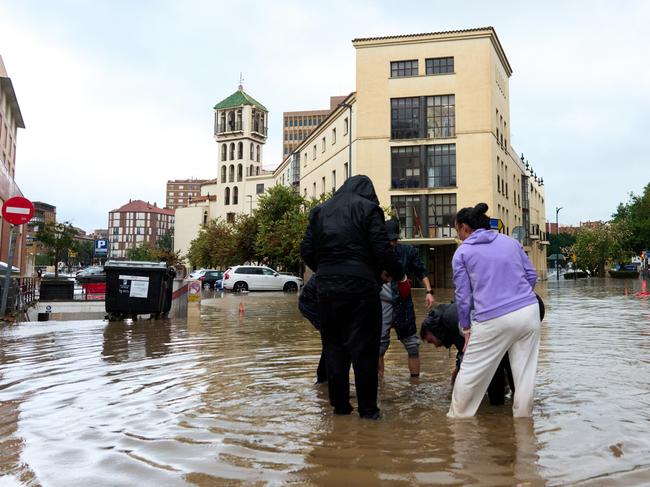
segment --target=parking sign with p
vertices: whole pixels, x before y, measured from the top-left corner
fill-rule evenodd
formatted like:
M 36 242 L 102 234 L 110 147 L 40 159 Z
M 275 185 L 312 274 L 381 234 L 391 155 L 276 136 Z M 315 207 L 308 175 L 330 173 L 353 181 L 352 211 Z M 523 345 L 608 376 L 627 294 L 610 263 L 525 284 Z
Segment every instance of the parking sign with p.
M 96 239 L 95 242 L 95 252 L 94 250 L 95 257 L 98 257 L 107 256 L 108 253 L 109 243 L 108 239 Z

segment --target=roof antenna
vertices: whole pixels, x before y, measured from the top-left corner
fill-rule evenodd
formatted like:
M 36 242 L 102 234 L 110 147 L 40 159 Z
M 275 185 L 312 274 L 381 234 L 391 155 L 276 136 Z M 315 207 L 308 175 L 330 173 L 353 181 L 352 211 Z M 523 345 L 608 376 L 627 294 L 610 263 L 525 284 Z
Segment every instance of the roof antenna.
M 238 87 L 239 91 L 243 91 L 243 83 L 244 81 L 243 74 L 244 73 L 240 72 L 239 85 Z

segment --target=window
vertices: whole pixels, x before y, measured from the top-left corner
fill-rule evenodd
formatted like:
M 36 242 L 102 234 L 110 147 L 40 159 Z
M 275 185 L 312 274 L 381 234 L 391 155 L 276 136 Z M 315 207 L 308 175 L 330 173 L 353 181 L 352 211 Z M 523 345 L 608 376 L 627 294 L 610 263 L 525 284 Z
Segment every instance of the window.
M 442 58 L 434 58 L 426 59 L 426 74 L 429 75 L 435 74 L 454 73 L 454 57 L 444 57 Z
M 256 194 L 260 194 L 264 193 L 264 184 L 262 183 L 258 183 L 256 186 Z
M 254 174 L 254 166 L 251 164 L 249 167 L 249 176 L 253 176 Z
M 254 145 L 252 142 L 250 145 L 250 157 L 249 157 L 251 161 L 254 160 Z
M 442 144 L 438 145 L 427 146 L 427 187 L 431 188 L 438 187 L 447 187 L 456 185 L 456 148 L 455 144 Z
M 418 60 L 409 60 L 407 61 L 401 61 L 391 62 L 391 78 L 400 77 L 418 76 Z
M 243 159 L 243 144 L 240 140 L 240 142 L 238 142 L 238 148 L 237 155 L 238 159 Z
M 227 223 L 234 224 L 235 222 L 235 213 L 231 212 L 230 212 L 226 214 L 226 219 Z
M 313 157 L 311 158 L 316 159 L 317 149 L 316 145 L 313 145 Z
M 208 221 L 208 211 L 204 211 L 203 214 L 203 225 L 207 225 Z
M 501 192 L 501 184 L 500 175 L 497 175 L 497 190 L 500 195 Z
M 443 138 L 455 136 L 455 95 L 444 95 L 440 96 L 427 97 L 426 101 L 427 105 L 427 133 L 429 138 Z
M 456 237 L 456 232 L 453 220 L 456 213 L 456 194 L 438 194 L 427 196 L 427 201 L 429 236 L 437 238 L 452 237 Z
M 332 131 L 332 144 L 333 146 L 336 142 L 336 128 L 333 128 Z
M 230 160 L 233 160 L 235 157 L 235 145 L 236 144 L 232 143 L 230 145 Z
M 344 163 L 344 180 L 347 180 L 348 178 L 348 172 L 349 174 L 348 167 L 348 162 Z
M 322 139 L 322 144 L 321 144 L 322 146 L 321 151 L 324 152 L 325 152 L 326 148 L 326 139 L 324 136 Z
M 421 224 L 422 204 L 422 198 L 417 194 L 412 196 L 391 196 L 391 205 L 396 212 L 400 225 L 400 238 L 406 238 L 420 237 L 424 236 L 423 230 Z
M 261 152 L 260 145 L 257 145 L 256 150 L 256 162 L 260 162 L 260 154 Z
M 312 191 L 312 195 L 315 199 L 316 195 L 316 182 L 314 182 L 313 185 Z
M 240 182 L 242 181 L 243 175 L 243 166 L 242 164 L 238 164 L 237 169 L 237 181 Z
M 438 144 L 440 145 L 391 147 L 391 188 L 425 188 L 448 187 L 456 185 L 456 151 L 455 144 Z
M 415 97 L 411 98 L 403 98 L 391 99 L 391 139 L 403 139 L 418 138 L 419 134 L 420 102 L 420 98 Z
M 344 135 L 347 135 L 348 133 L 349 127 L 349 123 L 348 118 L 345 118 L 344 121 Z
M 408 147 L 395 147 L 391 148 L 391 188 L 416 188 L 421 187 L 420 147 L 416 146 L 410 146 Z
M 336 189 L 336 170 L 333 170 L 332 173 L 332 181 L 331 179 L 332 187 L 332 191 L 333 193 Z
M 229 205 L 230 203 L 230 188 L 226 187 L 224 191 L 224 205 Z
M 227 148 L 226 144 L 222 144 L 221 147 L 221 159 L 222 161 L 226 161 L 227 157 Z
M 235 170 L 234 165 L 231 164 L 229 167 L 229 182 L 234 182 L 234 172 Z
M 232 198 L 232 203 L 233 205 L 237 205 L 238 203 L 238 188 L 236 185 L 233 189 Z
M 324 194 L 326 191 L 326 179 L 323 175 L 322 179 L 321 190 L 321 194 Z

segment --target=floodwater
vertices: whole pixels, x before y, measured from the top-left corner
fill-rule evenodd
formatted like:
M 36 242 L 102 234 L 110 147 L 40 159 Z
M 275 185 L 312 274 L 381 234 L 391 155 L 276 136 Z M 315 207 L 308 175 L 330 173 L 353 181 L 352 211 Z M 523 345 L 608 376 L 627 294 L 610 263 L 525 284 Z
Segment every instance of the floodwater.
M 449 375 L 456 354 L 424 344 L 422 349 L 423 375 L 418 381 L 409 379 L 404 349 L 393 337 L 380 394 L 383 420 L 360 420 L 356 414 L 345 417 L 331 415 L 325 387 L 313 384 L 321 345 L 317 334 L 296 311 L 297 296 L 278 293 L 216 296 L 191 309 L 187 320 L 122 322 L 91 321 L 30 323 L 0 328 L 0 486 L 72 486 L 373 485 L 646 485 L 650 483 L 650 300 L 633 297 L 641 281 L 588 280 L 541 283 L 538 290 L 546 299 L 547 315 L 543 325 L 534 418 L 513 420 L 510 407 L 482 406 L 474 420 L 450 420 L 445 417 L 450 401 Z M 419 319 L 423 316 L 422 294 L 417 296 Z M 437 293 L 439 302 L 451 297 L 449 290 Z

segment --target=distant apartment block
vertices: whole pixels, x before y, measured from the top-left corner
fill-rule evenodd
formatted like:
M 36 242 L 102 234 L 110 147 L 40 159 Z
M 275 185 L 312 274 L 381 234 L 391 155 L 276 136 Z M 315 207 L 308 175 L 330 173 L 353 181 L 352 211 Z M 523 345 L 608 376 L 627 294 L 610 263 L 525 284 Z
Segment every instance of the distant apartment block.
M 109 213 L 108 224 L 110 248 L 109 253 L 109 258 L 126 258 L 126 251 L 131 248 L 136 248 L 147 242 L 152 246 L 156 245 L 157 241 L 168 232 L 173 232 L 174 224 L 174 210 L 159 207 L 155 204 L 151 204 L 141 200 L 134 200 Z
M 201 189 L 201 185 L 207 181 L 203 179 L 194 179 L 177 180 L 171 180 L 167 181 L 166 190 L 166 208 L 172 209 L 187 207 L 191 202 L 194 197 L 200 196 Z
M 333 111 L 337 108 L 339 104 L 345 100 L 346 96 L 332 96 L 330 99 L 330 108 L 325 110 L 296 111 L 283 113 L 283 153 L 282 160 L 291 154 L 296 147 L 305 140 L 314 129 Z
M 56 223 L 56 206 L 46 203 L 38 201 L 34 201 L 34 214 L 32 218 L 26 226 L 26 249 L 28 257 L 31 257 L 35 265 L 47 265 L 49 262 L 48 249 L 41 243 L 36 240 L 36 234 L 47 224 Z

